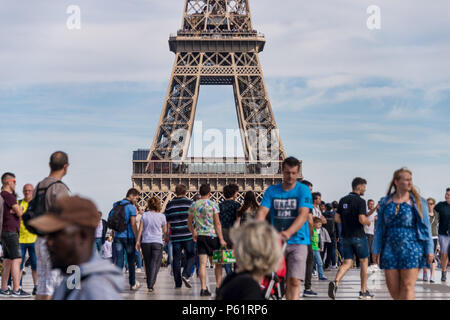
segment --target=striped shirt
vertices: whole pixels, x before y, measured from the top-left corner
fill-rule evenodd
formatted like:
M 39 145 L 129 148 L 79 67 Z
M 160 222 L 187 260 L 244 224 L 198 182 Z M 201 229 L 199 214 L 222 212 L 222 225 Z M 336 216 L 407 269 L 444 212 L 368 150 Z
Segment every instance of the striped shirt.
M 193 201 L 183 197 L 176 197 L 171 201 L 167 204 L 165 212 L 167 222 L 170 223 L 170 241 L 175 242 L 192 240 L 192 235 L 188 228 L 188 209 L 193 205 Z

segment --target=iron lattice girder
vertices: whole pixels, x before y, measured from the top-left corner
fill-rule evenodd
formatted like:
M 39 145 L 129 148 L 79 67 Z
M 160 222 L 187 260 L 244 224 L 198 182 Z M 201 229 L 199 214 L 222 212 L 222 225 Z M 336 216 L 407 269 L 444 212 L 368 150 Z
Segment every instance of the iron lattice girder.
M 149 161 L 156 160 L 182 159 L 186 158 L 191 137 L 200 88 L 201 85 L 233 85 L 236 107 L 244 152 L 247 159 L 258 160 L 267 154 L 269 149 L 275 146 L 279 148 L 271 158 L 285 159 L 285 153 L 277 129 L 264 81 L 258 54 L 264 49 L 265 38 L 252 29 L 250 10 L 248 0 L 186 0 L 182 30 L 178 31 L 177 36 L 171 36 L 169 42 L 170 48 L 176 55 L 170 83 L 159 124 L 148 159 Z M 187 135 L 183 137 L 174 136 L 179 129 L 184 129 Z M 251 130 L 259 131 L 257 138 L 252 137 Z M 269 141 L 264 146 L 259 142 L 265 139 Z M 274 131 L 275 141 L 272 141 Z M 184 146 L 180 149 L 180 143 Z
M 214 31 L 251 31 L 252 27 L 248 0 L 186 0 L 184 17 L 183 18 L 183 31 L 205 31 L 209 30 Z

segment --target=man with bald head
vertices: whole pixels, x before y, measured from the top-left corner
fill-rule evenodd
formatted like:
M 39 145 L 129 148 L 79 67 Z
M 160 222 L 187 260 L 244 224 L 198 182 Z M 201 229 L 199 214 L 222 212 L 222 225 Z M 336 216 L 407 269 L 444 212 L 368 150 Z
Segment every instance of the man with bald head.
M 20 268 L 21 272 L 21 277 L 20 284 L 22 287 L 22 277 L 25 261 L 26 254 L 28 250 L 29 259 L 31 263 L 32 275 L 34 287 L 32 294 L 35 295 L 37 290 L 36 261 L 36 257 L 35 244 L 37 236 L 26 229 L 22 220 L 20 224 L 19 240 L 22 258 L 22 260 Z M 29 204 L 33 198 L 34 186 L 30 184 L 26 184 L 23 188 L 24 199 L 18 201 L 19 206 L 22 208 L 24 215 L 28 209 Z
M 43 180 L 38 184 L 34 193 L 34 197 L 38 196 L 45 197 L 45 206 L 46 212 L 55 203 L 58 198 L 69 195 L 69 189 L 61 180 L 67 173 L 69 165 L 68 155 L 64 152 L 58 151 L 51 155 L 49 164 L 50 168 L 50 173 L 48 177 Z M 36 300 L 50 300 L 56 287 L 58 286 L 59 282 L 58 271 L 52 270 L 53 267 L 51 263 L 46 241 L 46 238 L 38 236 L 35 245 L 37 261 L 37 281 Z

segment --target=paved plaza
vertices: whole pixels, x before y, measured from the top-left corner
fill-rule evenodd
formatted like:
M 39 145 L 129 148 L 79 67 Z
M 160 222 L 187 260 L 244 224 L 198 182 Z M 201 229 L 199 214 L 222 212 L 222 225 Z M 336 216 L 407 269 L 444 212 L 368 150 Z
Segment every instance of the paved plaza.
M 148 294 L 145 282 L 145 272 L 137 273 L 137 279 L 142 285 L 140 289 L 136 292 L 130 291 L 128 285 L 122 295 L 126 300 L 210 300 L 215 297 L 200 297 L 200 284 L 199 280 L 195 275 L 192 281 L 192 290 L 183 286 L 181 289 L 174 289 L 174 282 L 169 268 L 161 268 L 155 288 L 155 292 Z M 425 283 L 419 278 L 416 284 L 416 300 L 450 300 L 450 280 L 445 284 L 440 282 L 441 271 L 437 270 L 435 276 L 436 284 Z M 342 281 L 337 294 L 337 300 L 357 300 L 360 289 L 359 270 L 357 269 L 350 270 Z M 375 296 L 375 300 L 391 300 L 385 282 L 383 270 L 369 275 L 369 289 Z M 313 290 L 319 294 L 316 298 L 301 298 L 301 300 L 329 300 L 327 293 L 328 287 L 328 281 L 320 281 L 313 278 Z M 26 268 L 27 273 L 24 279 L 23 287 L 25 291 L 31 292 L 33 287 L 30 268 Z M 213 269 L 208 269 L 208 281 L 210 292 L 215 293 L 214 274 Z M 334 279 L 337 270 L 325 271 L 325 275 L 330 279 Z M 128 283 L 128 274 L 124 274 L 124 280 Z M 0 298 L 0 300 L 10 299 L 14 298 Z M 28 299 L 17 299 L 20 300 L 30 300 L 35 298 Z

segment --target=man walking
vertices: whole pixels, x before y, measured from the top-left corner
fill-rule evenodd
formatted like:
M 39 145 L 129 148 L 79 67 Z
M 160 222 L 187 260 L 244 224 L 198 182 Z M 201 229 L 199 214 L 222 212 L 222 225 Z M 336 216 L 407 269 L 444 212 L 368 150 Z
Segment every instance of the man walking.
M 65 184 L 60 180 L 67 174 L 69 163 L 68 155 L 64 152 L 58 151 L 52 154 L 50 158 L 50 172 L 49 176 L 40 182 L 35 189 L 34 197 L 45 195 L 45 207 L 46 211 L 53 205 L 58 198 L 69 195 L 69 190 Z M 46 238 L 42 236 L 38 236 L 35 243 L 36 256 L 37 260 L 37 281 L 36 300 L 50 300 L 55 289 L 58 284 L 58 271 L 52 269 L 49 252 L 48 251 L 46 242 Z
M 437 213 L 439 224 L 438 234 L 440 247 L 440 256 L 442 268 L 441 282 L 447 282 L 447 268 L 449 255 L 450 243 L 450 188 L 447 188 L 445 196 L 445 201 L 438 203 L 433 210 Z
M 20 268 L 21 274 L 20 286 L 22 286 L 23 276 L 23 269 L 24 269 L 26 253 L 28 252 L 29 258 L 31 265 L 32 272 L 32 276 L 34 287 L 32 293 L 34 295 L 36 295 L 37 288 L 36 259 L 35 243 L 38 236 L 27 230 L 22 220 L 20 226 L 19 240 L 21 251 L 22 260 Z M 29 204 L 33 198 L 34 188 L 32 184 L 26 184 L 23 188 L 24 199 L 20 200 L 18 203 L 22 209 L 24 215 L 28 209 Z
M 170 232 L 170 240 L 173 246 L 173 258 L 172 267 L 175 284 L 175 288 L 181 288 L 183 282 L 188 288 L 192 287 L 189 280 L 194 262 L 194 244 L 191 231 L 189 230 L 188 223 L 188 211 L 194 202 L 191 200 L 186 198 L 187 187 L 181 184 L 176 186 L 175 194 L 176 196 L 173 200 L 168 203 L 165 210 L 166 219 L 168 223 Z M 181 253 L 183 249 L 186 262 L 184 266 L 183 273 L 181 272 L 182 258 Z
M 214 251 L 220 249 L 220 247 L 226 247 L 227 243 L 223 239 L 222 229 L 219 216 L 219 207 L 215 202 L 210 200 L 210 195 L 211 189 L 209 184 L 205 184 L 200 187 L 200 200 L 196 201 L 189 210 L 188 226 L 193 236 L 193 240 L 197 243 L 197 247 L 199 259 L 199 275 L 201 286 L 200 296 L 212 296 L 208 288 L 207 289 L 206 272 L 207 258 L 212 256 Z M 217 263 L 215 267 L 216 287 L 216 294 L 221 284 L 222 278 L 222 265 Z
M 308 246 L 308 251 L 306 263 L 306 267 L 304 283 L 304 287 L 303 297 L 314 297 L 318 296 L 318 293 L 312 290 L 312 278 L 314 266 L 314 253 L 312 248 L 313 236 L 313 219 L 314 199 L 313 201 L 313 209 L 310 210 L 308 217 L 308 221 L 307 221 L 310 234 L 310 243 Z M 313 184 L 306 180 L 298 181 L 305 185 L 309 188 L 312 193 L 313 191 Z
M 14 174 L 9 172 L 2 175 L 1 179 L 2 187 L 1 197 L 3 198 L 3 222 L 1 238 L 4 254 L 3 269 L 1 285 L 0 296 L 21 298 L 30 297 L 31 295 L 20 288 L 20 273 L 21 255 L 19 243 L 20 217 L 21 218 L 23 214 L 22 208 L 18 205 L 16 196 L 15 195 L 16 179 Z M 11 292 L 8 288 L 8 281 L 10 274 L 12 279 L 13 289 Z
M 280 232 L 281 237 L 287 242 L 287 247 L 285 252 L 287 268 L 286 298 L 289 300 L 298 300 L 300 296 L 300 286 L 301 280 L 305 280 L 306 263 L 308 252 L 308 247 L 311 243 L 310 236 L 310 231 L 307 223 L 309 212 L 313 207 L 311 193 L 307 186 L 296 181 L 299 175 L 300 163 L 296 158 L 291 157 L 284 160 L 282 165 L 283 181 L 281 184 L 271 186 L 265 191 L 261 206 L 258 211 L 257 219 L 264 222 L 269 214 L 270 223 Z
M 114 214 L 117 206 L 123 206 L 124 208 L 126 226 L 124 231 L 120 232 L 114 231 L 113 249 L 116 260 L 116 266 L 122 270 L 124 266 L 124 254 L 126 254 L 128 265 L 130 290 L 137 291 L 141 285 L 136 279 L 135 259 L 136 257 L 136 237 L 138 233 L 136 222 L 137 211 L 135 206 L 139 197 L 139 191 L 133 188 L 128 190 L 125 199 L 114 203 L 114 207 L 110 214 Z
M 335 217 L 336 222 L 342 223 L 342 229 L 344 262 L 340 267 L 337 273 L 335 281 L 329 283 L 328 296 L 334 300 L 341 280 L 352 266 L 354 256 L 359 257 L 361 268 L 360 274 L 361 280 L 361 290 L 359 294 L 359 299 L 372 299 L 373 295 L 367 290 L 368 270 L 368 260 L 369 254 L 368 241 L 363 228 L 364 225 L 370 226 L 370 222 L 367 217 L 366 201 L 360 197 L 366 192 L 366 180 L 358 177 L 353 180 L 352 185 L 353 192 L 341 199 L 338 206 L 338 210 Z
M 379 205 L 375 206 L 375 201 L 371 199 L 367 202 L 368 209 L 368 213 L 367 215 L 370 222 L 370 225 L 365 225 L 364 228 L 365 233 L 368 239 L 369 249 L 369 266 L 373 266 L 372 255 L 372 246 L 374 237 L 375 225 L 375 218 L 377 215 L 377 210 L 379 209 Z

